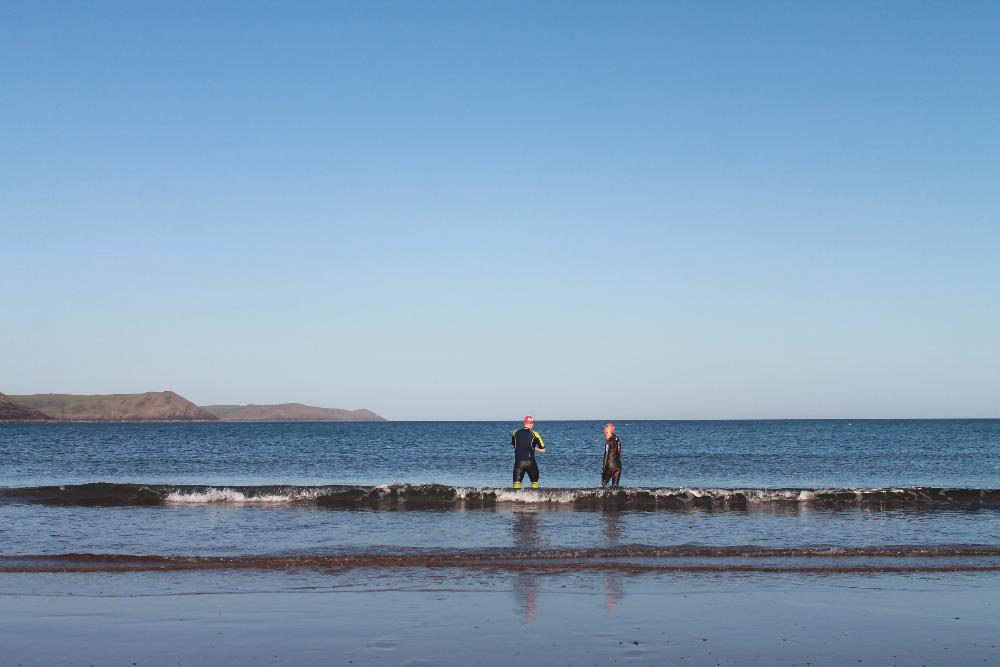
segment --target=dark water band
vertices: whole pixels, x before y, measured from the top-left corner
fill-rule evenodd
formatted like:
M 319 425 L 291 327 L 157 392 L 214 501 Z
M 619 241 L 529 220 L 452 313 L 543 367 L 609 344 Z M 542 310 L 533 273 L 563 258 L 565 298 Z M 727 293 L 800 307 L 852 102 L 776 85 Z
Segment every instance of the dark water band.
M 471 509 L 518 505 L 555 509 L 599 510 L 618 509 L 661 510 L 698 508 L 717 509 L 740 509 L 752 507 L 810 506 L 834 508 L 861 507 L 879 509 L 904 508 L 1000 508 L 1000 489 L 979 489 L 928 487 L 884 488 L 626 488 L 615 490 L 588 488 L 549 488 L 515 491 L 507 488 L 396 484 L 376 486 L 350 485 L 306 486 L 285 485 L 249 486 L 163 485 L 102 483 L 76 485 L 0 488 L 0 502 L 80 506 L 147 506 L 189 504 L 298 504 L 345 509 L 351 508 L 393 510 L 422 509 Z
M 528 570 L 541 573 L 580 570 L 610 570 L 632 572 L 811 572 L 819 573 L 858 572 L 959 572 L 1000 571 L 1000 546 L 912 546 L 793 548 L 729 547 L 660 547 L 634 545 L 620 547 L 571 550 L 514 550 L 383 553 L 379 552 L 314 555 L 268 555 L 206 556 L 106 554 L 71 553 L 48 555 L 16 555 L 0 557 L 0 573 L 173 571 L 178 570 L 272 570 L 317 569 L 334 571 L 364 568 L 437 569 L 448 568 L 493 571 Z

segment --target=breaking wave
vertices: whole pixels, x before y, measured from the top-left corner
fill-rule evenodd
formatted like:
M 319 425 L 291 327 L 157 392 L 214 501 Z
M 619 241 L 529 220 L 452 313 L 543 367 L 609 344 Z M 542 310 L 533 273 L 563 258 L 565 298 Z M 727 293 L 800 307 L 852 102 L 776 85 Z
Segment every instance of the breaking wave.
M 375 486 L 353 485 L 300 486 L 296 485 L 233 486 L 219 485 L 157 485 L 106 483 L 101 482 L 75 485 L 0 488 L 0 502 L 80 506 L 137 506 L 219 504 L 299 504 L 342 509 L 414 510 L 429 509 L 470 509 L 525 505 L 545 509 L 606 510 L 681 510 L 698 508 L 718 510 L 792 506 L 810 506 L 834 508 L 862 507 L 876 509 L 907 508 L 1000 508 L 1000 489 L 943 488 L 939 487 L 861 488 L 632 488 L 612 490 L 596 488 L 557 488 L 514 490 L 507 488 L 395 483 Z

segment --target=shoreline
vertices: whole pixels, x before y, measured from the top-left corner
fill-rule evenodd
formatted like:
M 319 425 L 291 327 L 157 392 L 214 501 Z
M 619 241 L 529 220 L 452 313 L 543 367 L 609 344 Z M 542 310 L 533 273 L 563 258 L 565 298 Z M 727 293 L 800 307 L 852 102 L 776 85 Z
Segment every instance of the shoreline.
M 141 666 L 282 664 L 385 665 L 466 665 L 473 656 L 487 665 L 523 660 L 569 665 L 666 664 L 745 666 L 877 664 L 882 665 L 995 664 L 998 647 L 1000 574 L 956 574 L 746 575 L 579 573 L 572 574 L 480 573 L 445 576 L 438 572 L 361 574 L 329 572 L 174 574 L 0 575 L 0 624 L 7 630 L 4 651 L 10 665 L 136 664 Z

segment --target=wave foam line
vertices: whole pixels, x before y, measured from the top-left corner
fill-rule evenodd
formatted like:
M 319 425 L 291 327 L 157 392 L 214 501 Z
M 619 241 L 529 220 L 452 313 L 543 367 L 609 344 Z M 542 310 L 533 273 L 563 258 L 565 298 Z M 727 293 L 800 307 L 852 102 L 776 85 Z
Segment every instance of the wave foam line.
M 903 507 L 1000 507 L 1000 489 L 984 489 L 929 487 L 839 488 L 633 488 L 612 490 L 596 488 L 553 488 L 526 490 L 481 486 L 415 485 L 396 483 L 375 486 L 353 485 L 300 486 L 292 485 L 241 486 L 237 485 L 154 485 L 99 483 L 56 486 L 0 488 L 0 502 L 95 506 L 190 504 L 309 504 L 332 508 L 409 509 L 470 509 L 510 505 L 524 505 L 542 508 L 592 510 L 618 509 L 662 510 L 695 508 L 722 509 L 774 506 L 860 507 L 880 509 Z

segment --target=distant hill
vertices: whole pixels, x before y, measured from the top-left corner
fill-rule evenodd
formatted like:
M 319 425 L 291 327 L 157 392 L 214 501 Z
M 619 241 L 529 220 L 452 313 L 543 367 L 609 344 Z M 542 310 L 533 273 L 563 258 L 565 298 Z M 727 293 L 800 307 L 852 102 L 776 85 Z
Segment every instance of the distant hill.
M 216 421 L 217 417 L 172 391 L 133 394 L 93 395 L 43 394 L 16 396 L 9 397 L 16 403 L 35 409 L 60 420 L 84 421 Z
M 288 404 L 264 405 L 218 405 L 204 406 L 205 410 L 225 421 L 384 421 L 384 418 L 369 410 L 364 409 L 350 410 L 309 406 L 299 403 L 286 403 Z
M 15 402 L 5 395 L 0 392 L 0 422 L 7 421 L 51 421 L 52 417 L 43 413 L 36 409 Z

